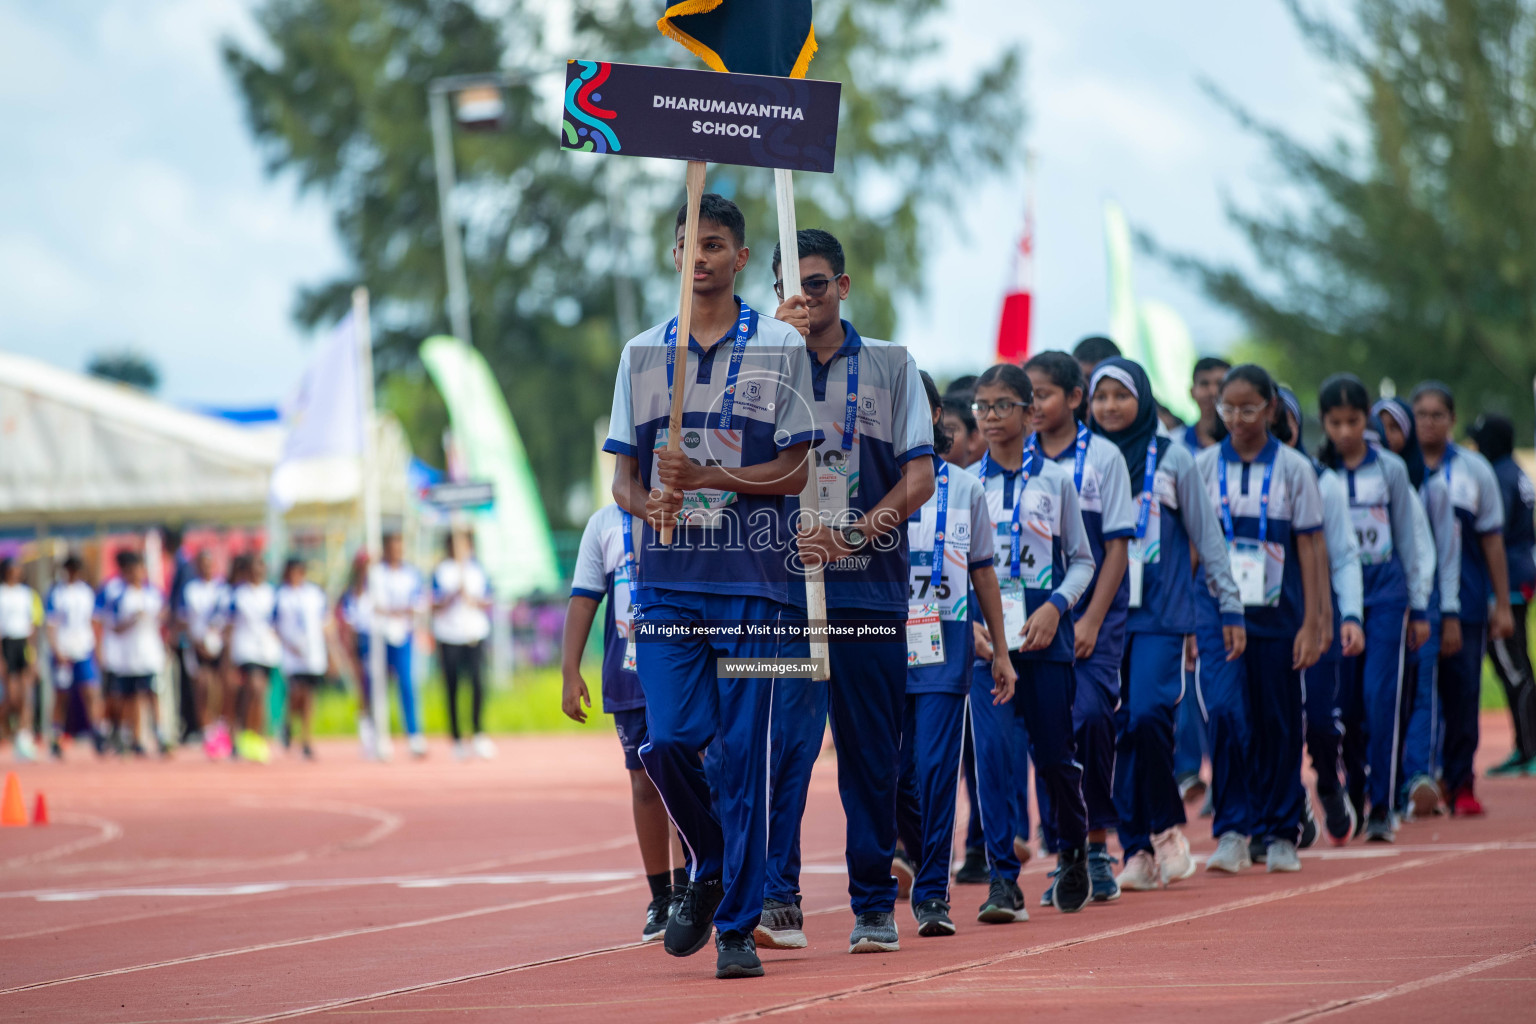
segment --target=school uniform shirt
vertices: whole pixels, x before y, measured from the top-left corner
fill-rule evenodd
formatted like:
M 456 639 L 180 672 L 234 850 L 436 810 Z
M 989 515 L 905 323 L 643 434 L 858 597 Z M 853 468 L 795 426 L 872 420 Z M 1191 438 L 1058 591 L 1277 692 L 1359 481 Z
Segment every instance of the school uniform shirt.
M 1243 462 L 1228 439 L 1203 451 L 1194 461 L 1206 486 L 1207 500 L 1221 522 L 1223 505 L 1220 492 L 1221 465 L 1226 466 L 1229 509 L 1235 538 L 1256 542 L 1260 534 L 1263 482 L 1268 471 L 1270 484 L 1263 551 L 1265 604 L 1244 607 L 1247 632 L 1260 637 L 1289 638 L 1301 627 L 1306 608 L 1295 537 L 1323 528 L 1323 507 L 1316 474 L 1309 459 L 1271 436 L 1252 462 Z
M 322 589 L 315 583 L 306 581 L 298 586 L 283 585 L 277 589 L 275 597 L 274 625 L 282 645 L 280 665 L 285 675 L 324 675 L 329 664 L 324 631 L 327 599 Z
M 90 585 L 82 580 L 71 582 L 60 582 L 50 589 L 45 604 L 46 621 L 53 627 L 55 640 L 54 655 L 59 661 L 75 663 L 85 661 L 91 657 L 95 647 L 95 635 L 92 626 L 96 596 Z
M 469 645 L 481 642 L 489 637 L 491 625 L 489 610 L 467 600 L 488 601 L 491 591 L 488 577 L 478 562 L 472 559 L 463 560 L 445 559 L 435 569 L 432 578 L 432 594 L 434 606 L 452 594 L 452 599 L 443 607 L 434 609 L 432 619 L 433 635 L 440 644 Z
M 1105 541 L 1129 538 L 1134 535 L 1137 515 L 1131 500 L 1129 479 L 1124 457 L 1117 446 L 1103 437 L 1081 428 L 1076 441 L 1055 457 L 1054 461 L 1070 474 L 1079 495 L 1081 512 L 1095 566 L 1091 581 L 1074 609 L 1075 617 L 1083 615 L 1092 599 L 1104 559 Z M 1123 576 L 1106 618 L 1124 615 L 1128 609 L 1129 591 L 1127 578 Z
M 645 700 L 639 677 L 627 656 L 633 624 L 635 582 L 625 556 L 624 530 L 628 520 L 632 547 L 640 534 L 631 516 L 617 505 L 610 503 L 593 514 L 584 528 L 573 575 L 571 595 L 604 602 L 602 670 L 601 674 L 602 708 L 605 713 L 644 708 Z
M 1460 615 L 1463 622 L 1486 623 L 1493 596 L 1492 582 L 1480 538 L 1489 534 L 1502 532 L 1505 520 L 1502 500 L 1497 479 L 1491 466 L 1482 455 L 1451 443 L 1446 449 L 1441 465 L 1435 472 L 1445 475 L 1461 538 Z
M 1350 517 L 1359 548 L 1365 607 L 1407 604 L 1414 620 L 1425 619 L 1428 595 L 1418 596 L 1409 581 L 1418 578 L 1420 554 L 1415 538 L 1412 506 L 1417 502 L 1402 458 L 1370 444 L 1360 465 L 1353 469 L 1341 465 L 1336 471 L 1347 488 Z
M 1530 602 L 1536 589 L 1536 522 L 1536 489 L 1512 458 L 1505 456 L 1492 465 L 1499 484 L 1505 515 L 1504 535 L 1511 599 L 1525 603 Z
M 1061 616 L 1056 635 L 1047 647 L 1021 654 L 1024 659 L 1070 663 L 1074 661 L 1074 632 L 1071 611 L 1093 580 L 1095 564 L 1071 474 L 1035 449 L 1026 451 L 1024 464 L 1018 471 L 1008 471 L 987 456 L 970 469 L 982 479 L 990 516 L 994 524 L 994 560 L 1000 584 L 1006 591 L 1012 578 L 1012 521 L 1015 502 L 1022 502 L 1020 517 L 1021 526 L 1020 575 L 1024 589 L 1026 618 L 1047 601 L 1055 605 Z M 1026 485 L 1020 487 L 1025 465 L 1031 471 Z
M 412 639 L 416 618 L 423 604 L 423 587 L 420 573 L 415 567 L 406 563 L 396 566 L 380 563 L 370 567 L 370 595 L 372 599 L 372 619 L 383 633 L 386 643 L 392 647 L 401 647 Z
M 1431 536 L 1435 569 L 1432 584 L 1430 607 L 1438 607 L 1441 616 L 1460 617 L 1461 597 L 1461 541 L 1460 530 L 1443 472 L 1427 472 L 1418 490 Z
M 338 604 L 338 613 L 342 621 L 361 638 L 366 638 L 372 631 L 372 599 L 366 589 L 359 593 L 349 589 L 340 597 Z
M 25 584 L 0 584 L 0 639 L 29 639 L 35 630 L 37 597 L 31 587 Z
M 1188 425 L 1177 432 L 1176 438 L 1192 457 L 1196 456 L 1207 447 L 1213 447 L 1213 445 L 1202 445 L 1196 425 Z
M 913 665 L 908 668 L 907 693 L 969 693 L 973 650 L 972 622 L 985 620 L 970 587 L 970 572 L 994 565 L 994 527 L 981 479 L 933 455 L 936 485 L 935 494 L 907 521 L 906 530 L 910 548 L 909 606 L 932 605 L 939 613 L 944 662 L 930 665 Z M 937 587 L 932 584 L 939 498 L 937 481 L 947 478 L 947 510 L 942 552 L 943 566 Z
M 109 669 L 119 676 L 132 677 L 157 674 L 164 665 L 165 654 L 160 625 L 160 615 L 164 607 L 164 599 L 158 590 L 149 586 L 129 586 L 119 580 L 117 586 L 103 591 L 111 595 L 104 614 L 105 634 L 114 640 L 114 665 Z M 131 622 L 127 629 L 118 629 Z
M 933 455 L 931 413 L 915 360 L 904 347 L 890 342 L 862 338 L 846 319 L 844 344 L 823 364 L 806 348 L 811 376 L 815 422 L 825 439 L 815 453 L 820 515 L 825 523 L 835 524 L 843 512 L 869 513 L 900 481 L 904 465 L 912 459 Z M 827 607 L 899 612 L 906 610 L 909 553 L 905 530 L 898 529 L 890 535 L 897 543 L 873 544 L 824 568 Z M 803 592 L 803 578 L 797 578 L 799 592 Z
M 269 668 L 278 665 L 281 659 L 281 645 L 273 625 L 276 599 L 274 588 L 267 582 L 257 584 L 241 583 L 231 591 L 225 611 L 230 627 L 230 658 L 235 666 L 257 665 Z
M 117 599 L 126 585 L 119 576 L 106 581 L 97 593 L 95 607 L 95 619 L 102 625 L 102 634 L 98 650 L 99 665 L 104 672 L 112 674 L 121 674 L 123 640 L 113 628 L 113 611 Z
M 696 339 L 688 338 L 681 450 L 701 466 L 748 467 L 773 461 L 781 449 L 823 439 L 807 399 L 814 394 L 802 336 L 791 326 L 757 313 L 738 299 L 738 325 L 705 351 Z M 652 588 L 735 596 L 756 596 L 783 603 L 790 600 L 791 555 L 795 550 L 791 514 L 798 509 L 798 496 L 742 494 L 711 490 L 684 493 L 686 523 L 675 528 L 672 546 L 663 546 L 649 523 L 636 523 L 637 573 L 641 591 Z M 620 359 L 605 451 L 636 458 L 642 487 L 653 488 L 657 452 L 667 447 L 670 410 L 668 323 L 649 329 L 626 344 Z
M 1194 634 L 1196 587 L 1218 604 L 1222 625 L 1243 625 L 1243 607 L 1231 572 L 1220 518 L 1210 508 L 1203 482 L 1196 469 L 1194 455 L 1183 445 L 1163 440 L 1151 490 L 1145 487 L 1144 464 L 1137 468 L 1144 479 L 1133 504 L 1139 522 L 1141 503 L 1147 504 L 1148 521 L 1143 540 L 1144 560 L 1141 606 L 1128 610 L 1127 627 L 1128 632 L 1174 635 Z M 1196 576 L 1191 549 L 1198 553 L 1202 576 Z
M 203 647 L 210 634 L 223 629 L 223 617 L 229 602 L 229 588 L 223 580 L 217 578 L 203 579 L 194 577 L 185 581 L 180 591 L 179 612 L 186 624 L 186 635 L 193 644 Z
M 1309 457 L 1304 456 L 1317 474 L 1318 489 L 1322 500 L 1324 540 L 1329 558 L 1333 619 L 1332 641 L 1328 650 L 1322 653 L 1319 660 L 1335 662 L 1343 658 L 1341 627 L 1344 622 L 1363 623 L 1364 589 L 1359 545 L 1345 484 L 1337 473 Z

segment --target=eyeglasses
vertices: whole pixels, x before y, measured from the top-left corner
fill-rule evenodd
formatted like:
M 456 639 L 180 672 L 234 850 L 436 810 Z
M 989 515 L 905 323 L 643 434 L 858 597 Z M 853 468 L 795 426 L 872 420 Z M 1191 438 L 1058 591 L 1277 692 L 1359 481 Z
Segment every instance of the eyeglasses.
M 829 286 L 840 279 L 844 275 L 838 275 L 830 278 L 818 275 L 802 281 L 801 286 L 801 293 L 809 298 L 820 298 L 824 296 Z M 782 301 L 784 297 L 783 281 L 780 279 L 775 281 L 775 293 Z
M 1216 405 L 1216 412 L 1223 421 L 1231 421 L 1236 420 L 1244 423 L 1251 424 L 1259 421 L 1269 409 L 1269 405 L 1261 405 L 1235 406 L 1224 403 Z
M 999 418 L 1006 418 L 1013 408 L 1030 408 L 1030 403 L 1013 400 L 999 400 L 991 403 L 976 401 L 972 403 L 971 408 L 974 415 L 979 418 L 985 417 L 989 413 L 993 413 Z

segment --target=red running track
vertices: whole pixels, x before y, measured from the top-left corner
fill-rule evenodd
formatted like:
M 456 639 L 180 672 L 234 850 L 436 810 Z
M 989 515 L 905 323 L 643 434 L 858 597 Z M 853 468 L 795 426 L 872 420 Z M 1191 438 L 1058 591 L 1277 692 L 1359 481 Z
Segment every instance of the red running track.
M 169 762 L 101 763 L 79 753 L 67 764 L 23 767 L 28 805 L 41 787 L 55 820 L 48 828 L 0 829 L 0 1021 L 172 1022 L 513 1020 L 658 1022 L 793 1019 L 892 1021 L 1029 1016 L 1033 1020 L 1451 1021 L 1536 1020 L 1536 779 L 1482 780 L 1487 818 L 1406 824 L 1396 846 L 1305 851 L 1300 875 L 1198 876 L 1165 892 L 1131 894 L 1072 916 L 1031 906 L 1031 922 L 1000 927 L 971 923 L 980 888 L 955 887 L 956 937 L 919 940 L 906 908 L 898 908 L 904 948 L 899 954 L 850 956 L 834 759 L 819 762 L 805 828 L 808 951 L 765 952 L 766 979 L 716 982 L 711 949 L 684 961 L 635 942 L 647 897 L 629 822 L 628 787 L 615 739 L 609 735 L 503 740 L 498 761 L 455 764 L 439 746 L 426 763 L 362 764 L 349 744 L 324 745 L 316 765 L 285 759 L 266 767 L 209 764 L 188 752 Z M 1498 760 L 1509 746 L 1506 720 L 1484 718 L 1484 761 Z M 1023 878 L 1032 905 L 1043 888 L 1045 866 L 1036 860 Z M 1213 846 L 1200 824 L 1190 826 L 1199 853 Z

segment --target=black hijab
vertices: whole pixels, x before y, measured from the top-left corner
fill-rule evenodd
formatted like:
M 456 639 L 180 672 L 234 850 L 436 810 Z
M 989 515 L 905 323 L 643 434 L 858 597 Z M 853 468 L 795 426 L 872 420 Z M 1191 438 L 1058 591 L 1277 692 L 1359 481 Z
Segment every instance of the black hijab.
M 1168 441 L 1157 434 L 1158 419 L 1150 381 L 1143 368 L 1133 360 L 1117 356 L 1101 361 L 1095 368 L 1088 391 L 1088 405 L 1100 381 L 1106 378 L 1113 379 L 1129 390 L 1137 399 L 1137 413 L 1130 426 L 1122 431 L 1109 431 L 1090 417 L 1089 424 L 1091 429 L 1116 445 L 1121 450 L 1130 478 L 1132 495 L 1140 495 L 1143 483 L 1142 475 L 1148 445 L 1155 440 L 1157 445 L 1157 462 L 1162 461 Z
M 1391 418 L 1403 433 L 1405 440 L 1404 450 L 1399 454 L 1406 463 L 1411 482 L 1417 488 L 1422 485 L 1426 469 L 1416 432 L 1415 418 L 1411 406 L 1401 398 L 1395 397 L 1390 399 L 1380 399 L 1372 406 L 1372 412 L 1378 419 Z

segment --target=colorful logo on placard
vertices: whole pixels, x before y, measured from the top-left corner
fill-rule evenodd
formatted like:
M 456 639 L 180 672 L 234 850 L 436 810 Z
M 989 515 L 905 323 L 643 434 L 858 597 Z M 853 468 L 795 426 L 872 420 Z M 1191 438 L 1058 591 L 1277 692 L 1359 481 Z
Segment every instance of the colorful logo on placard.
M 598 90 L 611 73 L 611 63 L 580 60 L 574 62 L 582 68 L 580 77 L 568 84 L 565 99 L 565 116 L 563 127 L 567 147 L 581 151 L 604 153 L 621 151 L 621 144 L 610 122 L 617 117 L 617 111 L 600 108 L 596 105 L 603 98 Z

